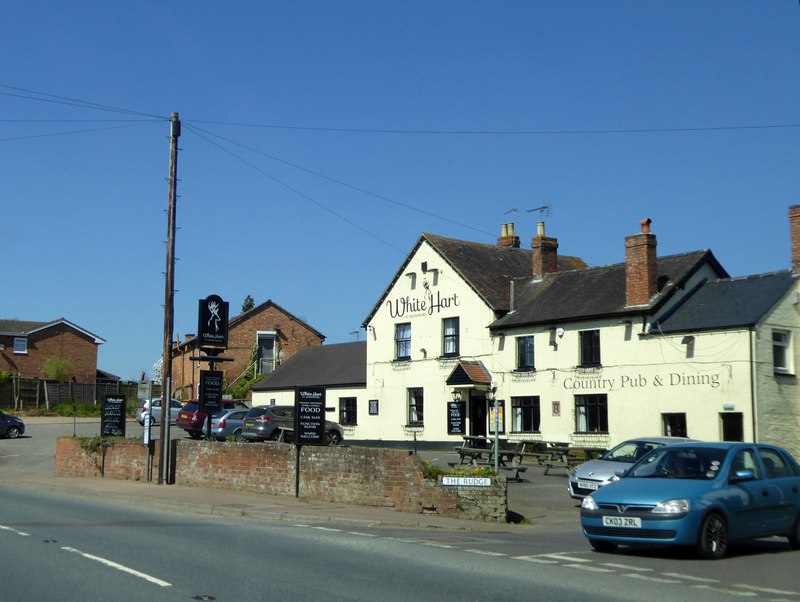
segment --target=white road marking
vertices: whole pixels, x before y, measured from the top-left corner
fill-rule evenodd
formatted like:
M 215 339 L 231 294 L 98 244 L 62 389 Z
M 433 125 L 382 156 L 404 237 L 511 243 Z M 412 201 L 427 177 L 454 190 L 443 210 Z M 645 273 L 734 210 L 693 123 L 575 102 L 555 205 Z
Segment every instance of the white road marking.
M 577 557 L 567 556 L 562 554 L 556 553 L 551 554 L 542 554 L 541 557 L 551 558 L 563 562 L 591 563 L 593 561 L 590 559 Z
M 607 573 L 612 573 L 616 572 L 614 569 L 604 568 L 596 566 L 581 564 L 567 564 L 563 567 L 577 569 L 590 572 Z
M 692 585 L 691 587 L 699 589 L 723 593 L 731 596 L 750 597 L 759 596 L 755 592 L 745 591 L 745 592 L 723 588 L 712 587 L 707 585 Z
M 93 560 L 107 566 L 127 573 L 145 580 L 162 587 L 170 587 L 172 584 L 157 578 L 104 558 L 83 552 L 74 548 L 68 547 L 63 547 L 60 549 L 73 553 L 75 553 L 90 560 Z
M 324 527 L 320 526 L 313 526 L 312 528 L 317 530 L 333 532 L 342 532 L 343 530 L 341 529 Z
M 557 560 L 547 559 L 535 556 L 519 556 L 517 557 L 512 557 L 513 560 L 519 560 L 529 562 L 544 564 L 557 564 L 558 562 Z
M 678 584 L 682 582 L 677 579 L 671 579 L 661 578 L 650 576 L 646 576 L 638 574 L 624 574 L 625 577 L 658 583 L 673 584 Z
M 672 577 L 688 581 L 694 581 L 702 583 L 717 583 L 721 582 L 717 579 L 699 577 L 678 573 L 662 573 L 663 576 L 668 577 Z
M 349 530 L 348 534 L 352 535 L 375 538 L 380 537 L 376 534 L 366 533 L 350 531 Z
M 763 587 L 744 584 L 734 584 L 733 586 L 738 588 L 747 589 L 763 593 L 779 595 L 800 596 L 800 592 L 795 591 L 791 591 L 781 590 Z
M 451 545 L 433 542 L 420 542 L 421 544 L 422 545 L 430 547 L 446 549 L 452 549 L 455 547 Z
M 3 530 L 11 532 L 24 537 L 30 536 L 30 534 L 4 525 L 0 525 L 0 530 Z
M 641 572 L 651 572 L 655 569 L 639 567 L 615 563 L 602 563 L 602 566 L 610 567 L 626 571 Z
M 504 557 L 508 554 L 498 552 L 494 552 L 476 549 L 466 549 L 463 551 L 475 554 L 480 555 L 495 557 Z

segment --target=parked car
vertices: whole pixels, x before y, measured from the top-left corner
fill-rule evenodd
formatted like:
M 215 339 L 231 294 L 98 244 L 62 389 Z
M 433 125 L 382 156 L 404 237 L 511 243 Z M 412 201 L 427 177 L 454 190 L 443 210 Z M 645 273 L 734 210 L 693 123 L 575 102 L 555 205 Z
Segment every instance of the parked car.
M 731 542 L 773 536 L 786 536 L 794 549 L 800 548 L 800 466 L 786 449 L 770 445 L 742 443 L 701 443 L 695 442 L 665 446 L 648 453 L 618 480 L 584 498 L 581 505 L 581 526 L 591 545 L 598 551 L 612 551 L 620 544 L 634 544 L 694 546 L 702 558 L 717 559 L 725 556 Z
M 279 440 L 281 434 L 281 429 L 285 429 L 284 440 L 291 441 L 294 424 L 294 406 L 286 405 L 284 406 L 259 406 L 251 408 L 245 417 L 242 433 L 242 437 L 249 441 Z M 326 444 L 331 445 L 338 445 L 343 439 L 343 431 L 340 425 L 334 422 L 325 420 L 325 428 Z
M 162 412 L 162 398 L 153 398 L 152 404 L 150 400 L 145 400 L 141 403 L 136 412 L 136 418 L 141 425 L 145 425 L 143 416 L 145 412 L 150 412 L 149 420 L 151 425 L 160 424 Z M 170 399 L 170 424 L 174 423 L 180 410 L 183 406 L 181 401 L 174 399 Z
M 600 457 L 581 464 L 572 470 L 568 482 L 567 492 L 573 499 L 581 499 L 618 478 L 619 473 L 626 470 L 647 453 L 652 450 L 668 444 L 695 441 L 686 438 L 670 437 L 645 437 L 625 441 L 608 451 Z
M 226 440 L 229 436 L 233 436 L 237 441 L 242 441 L 241 431 L 243 427 L 244 418 L 248 411 L 247 409 L 227 409 L 212 415 L 211 426 L 211 436 L 220 441 Z
M 0 411 L 0 437 L 14 439 L 25 433 L 25 426 L 23 421 L 18 417 L 6 414 Z
M 186 403 L 177 415 L 176 425 L 186 431 L 193 439 L 199 439 L 205 436 L 207 427 L 207 413 L 199 411 L 199 400 L 193 400 Z M 244 401 L 238 400 L 223 400 L 223 410 L 242 409 L 248 411 L 249 407 Z

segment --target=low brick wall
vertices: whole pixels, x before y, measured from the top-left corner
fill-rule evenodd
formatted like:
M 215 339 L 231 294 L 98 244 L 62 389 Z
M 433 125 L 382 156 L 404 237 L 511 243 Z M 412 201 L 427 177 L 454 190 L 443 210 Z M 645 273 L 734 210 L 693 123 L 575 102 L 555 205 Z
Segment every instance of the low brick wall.
M 299 468 L 299 498 L 389 508 L 411 513 L 431 513 L 477 520 L 505 522 L 507 514 L 506 477 L 496 477 L 490 487 L 444 487 L 440 481 L 424 480 L 419 458 L 409 451 L 392 449 L 340 446 L 305 446 L 300 449 Z M 173 442 L 173 473 L 176 485 L 221 488 L 275 495 L 295 495 L 297 457 L 294 445 L 278 443 L 259 444 L 181 440 Z M 147 480 L 148 452 L 152 471 L 157 474 L 160 454 L 157 440 L 150 448 L 133 439 L 117 439 L 109 446 L 90 453 L 82 446 L 79 438 L 65 437 L 58 440 L 56 450 L 56 475 L 61 476 L 93 476 L 132 480 Z

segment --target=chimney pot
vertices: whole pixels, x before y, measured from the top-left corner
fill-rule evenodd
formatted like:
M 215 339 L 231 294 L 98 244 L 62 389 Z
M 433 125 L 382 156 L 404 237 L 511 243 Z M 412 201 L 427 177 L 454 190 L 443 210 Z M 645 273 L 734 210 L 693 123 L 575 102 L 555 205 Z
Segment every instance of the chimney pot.
M 649 233 L 651 232 L 650 225 L 653 221 L 649 218 L 640 221 L 641 231 L 641 233 Z
M 535 278 L 541 278 L 546 274 L 558 271 L 558 257 L 557 253 L 558 245 L 557 239 L 545 236 L 544 223 L 541 221 L 537 223 L 537 235 L 531 240 L 532 254 L 532 273 Z

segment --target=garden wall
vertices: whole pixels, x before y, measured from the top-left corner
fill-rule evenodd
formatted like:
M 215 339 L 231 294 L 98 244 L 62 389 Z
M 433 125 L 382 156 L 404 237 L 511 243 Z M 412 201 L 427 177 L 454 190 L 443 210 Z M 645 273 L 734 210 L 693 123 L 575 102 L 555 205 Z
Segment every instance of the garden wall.
M 478 520 L 505 522 L 507 514 L 506 477 L 495 477 L 490 487 L 443 487 L 440 476 L 438 481 L 424 479 L 419 458 L 408 450 L 341 446 L 302 446 L 299 460 L 299 498 L 389 508 L 411 513 L 431 513 Z M 172 466 L 169 481 L 186 486 L 221 488 L 275 495 L 295 495 L 296 477 L 296 448 L 291 444 L 271 443 L 258 444 L 180 440 L 172 442 Z M 66 437 L 58 439 L 56 451 L 56 475 L 61 476 L 93 476 L 132 480 L 148 480 L 148 454 L 150 454 L 150 475 L 158 471 L 158 441 L 148 447 L 133 439 L 111 439 L 112 445 L 105 447 L 91 445 L 92 440 Z

